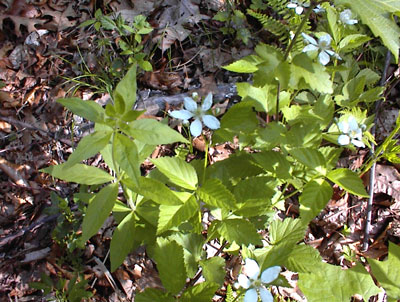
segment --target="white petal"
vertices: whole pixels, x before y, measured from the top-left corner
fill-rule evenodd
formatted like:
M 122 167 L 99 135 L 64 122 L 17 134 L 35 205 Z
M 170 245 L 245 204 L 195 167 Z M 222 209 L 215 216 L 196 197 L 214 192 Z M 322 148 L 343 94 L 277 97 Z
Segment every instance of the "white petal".
M 250 279 L 255 280 L 258 278 L 260 271 L 259 265 L 258 264 L 255 260 L 248 258 L 245 260 L 244 271 L 244 272 Z
M 330 59 L 329 55 L 324 51 L 321 51 L 319 55 L 318 54 L 319 62 L 323 65 L 327 65 L 329 63 Z
M 260 288 L 259 291 L 260 291 L 260 295 L 262 302 L 272 302 L 274 301 L 273 298 L 272 294 L 266 289 L 264 288 Z
M 361 142 L 362 138 L 362 132 L 361 128 L 356 129 L 352 134 L 351 137 L 354 139 L 360 140 Z M 355 135 L 354 133 L 355 131 Z
M 249 279 L 246 275 L 242 274 L 241 273 L 238 277 L 238 284 L 245 289 L 248 289 L 250 287 L 251 283 Z
M 355 130 L 359 129 L 358 124 L 356 120 L 353 116 L 349 116 L 348 119 L 348 123 L 350 131 L 357 131 Z
M 351 19 L 347 21 L 346 24 L 351 25 L 357 24 L 358 22 L 359 21 L 355 19 Z
M 349 131 L 349 126 L 347 121 L 340 121 L 338 124 L 338 126 L 339 130 L 343 133 L 348 133 Z
M 307 34 L 303 33 L 302 34 L 303 38 L 309 42 L 309 43 L 314 45 L 317 46 L 318 44 L 316 40 L 312 37 Z
M 295 8 L 298 6 L 298 5 L 294 3 L 289 3 L 287 6 L 287 8 L 292 8 L 290 9 Z
M 193 117 L 193 113 L 189 112 L 191 111 L 183 110 L 176 110 L 174 111 L 170 111 L 169 114 L 171 117 L 184 120 L 187 120 Z
M 341 145 L 348 145 L 350 142 L 350 137 L 347 135 L 340 135 L 338 138 L 338 143 Z
M 303 50 L 302 50 L 303 52 L 314 51 L 318 50 L 318 47 L 312 44 L 308 44 L 310 45 L 305 46 Z
M 197 104 L 192 98 L 188 97 L 184 97 L 184 105 L 185 109 L 189 111 L 194 112 L 197 110 Z
M 256 302 L 258 301 L 258 297 L 257 292 L 255 289 L 250 289 L 246 291 L 244 298 L 244 302 Z
M 328 47 L 331 43 L 331 39 L 332 40 L 331 36 L 328 34 L 324 34 L 326 35 L 321 36 L 319 40 L 319 43 L 322 43 L 320 42 L 325 43 Z
M 210 91 L 206 97 L 203 102 L 201 108 L 204 111 L 206 111 L 210 109 L 212 105 L 213 101 L 212 98 L 212 94 Z
M 365 144 L 361 141 L 353 139 L 352 138 L 351 143 L 357 147 L 364 148 L 365 146 Z
M 191 124 L 190 127 L 190 131 L 193 136 L 196 137 L 200 135 L 202 131 L 202 124 L 200 120 L 199 119 L 195 119 Z
M 296 14 L 301 15 L 303 12 L 304 8 L 301 6 L 297 6 L 295 10 Z
M 263 271 L 261 275 L 261 281 L 264 283 L 269 283 L 273 281 L 278 277 L 281 270 L 281 267 L 279 266 L 272 266 L 274 267 L 270 267 Z
M 215 130 L 220 128 L 220 121 L 215 117 L 211 115 L 206 115 L 202 117 L 202 119 L 205 125 L 210 129 Z
M 323 50 L 331 56 L 334 56 L 335 54 L 335 52 L 331 50 Z

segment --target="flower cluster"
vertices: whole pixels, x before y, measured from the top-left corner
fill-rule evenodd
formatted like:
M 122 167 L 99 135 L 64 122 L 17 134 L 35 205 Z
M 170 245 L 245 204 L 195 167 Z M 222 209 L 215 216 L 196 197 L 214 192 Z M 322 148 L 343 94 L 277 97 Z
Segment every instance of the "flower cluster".
M 340 13 L 339 18 L 342 23 L 348 25 L 353 25 L 359 22 L 358 21 L 357 19 L 352 19 L 352 11 L 350 9 L 346 9 Z
M 271 293 L 266 289 L 266 286 L 277 278 L 281 270 L 281 266 L 275 266 L 268 268 L 262 272 L 261 277 L 260 276 L 260 268 L 258 264 L 255 260 L 247 258 L 245 261 L 245 264 L 243 268 L 243 273 L 238 276 L 238 284 L 242 287 L 247 290 L 244 297 L 244 302 L 258 302 L 258 294 L 263 302 L 274 302 L 273 297 Z
M 330 51 L 332 37 L 328 34 L 323 35 L 319 38 L 318 43 L 315 39 L 308 35 L 304 33 L 302 33 L 302 35 L 307 42 L 309 43 L 308 45 L 304 47 L 303 52 L 316 51 L 320 51 L 319 56 L 318 54 L 319 62 L 323 65 L 324 65 L 328 64 L 330 60 L 330 56 L 333 56 L 340 60 L 341 60 L 341 58 L 338 54 L 331 50 Z
M 338 143 L 341 145 L 349 145 L 350 143 L 357 147 L 365 147 L 365 145 L 362 141 L 362 136 L 363 130 L 367 127 L 364 125 L 359 125 L 356 120 L 353 116 L 349 116 L 346 120 L 341 121 L 338 123 L 338 127 L 341 133 L 342 133 L 338 138 Z
M 207 112 L 211 107 L 213 102 L 212 97 L 212 93 L 209 93 L 204 100 L 201 106 L 199 106 L 194 99 L 192 99 L 197 97 L 197 94 L 193 94 L 193 98 L 189 97 L 184 98 L 184 109 L 180 110 L 170 111 L 169 114 L 171 117 L 183 120 L 185 124 L 189 123 L 189 119 L 194 118 L 194 120 L 190 126 L 190 131 L 192 135 L 196 137 L 200 135 L 203 127 L 203 123 L 210 129 L 215 130 L 220 128 L 220 123 L 218 119 L 212 115 L 207 114 Z
M 304 9 L 309 7 L 310 5 L 310 4 L 300 0 L 291 0 L 289 4 L 287 6 L 288 8 L 293 9 L 295 10 L 296 14 L 301 15 L 303 13 Z

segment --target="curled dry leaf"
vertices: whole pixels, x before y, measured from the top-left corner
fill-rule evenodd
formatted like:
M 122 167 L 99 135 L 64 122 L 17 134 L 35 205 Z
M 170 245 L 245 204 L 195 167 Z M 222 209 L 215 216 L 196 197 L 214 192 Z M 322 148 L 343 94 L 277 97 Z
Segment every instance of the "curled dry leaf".
M 376 165 L 376 181 L 374 189 L 374 193 L 384 193 L 391 196 L 398 202 L 400 201 L 400 174 L 395 167 L 386 165 Z

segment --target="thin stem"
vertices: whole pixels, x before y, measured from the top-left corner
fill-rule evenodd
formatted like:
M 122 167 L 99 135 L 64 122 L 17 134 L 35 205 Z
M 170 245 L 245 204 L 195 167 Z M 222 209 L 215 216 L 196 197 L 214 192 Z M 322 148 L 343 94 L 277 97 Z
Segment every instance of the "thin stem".
M 209 145 L 206 137 L 204 135 L 203 138 L 205 141 L 205 155 L 203 171 L 202 179 L 202 183 L 204 186 L 206 174 L 206 170 L 208 163 L 208 151 Z

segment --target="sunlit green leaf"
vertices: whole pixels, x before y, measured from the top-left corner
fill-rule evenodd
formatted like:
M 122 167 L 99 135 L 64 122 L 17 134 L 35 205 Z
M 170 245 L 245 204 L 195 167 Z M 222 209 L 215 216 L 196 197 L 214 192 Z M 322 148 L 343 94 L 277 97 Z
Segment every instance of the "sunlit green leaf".
M 344 168 L 339 168 L 328 173 L 328 179 L 340 186 L 347 191 L 353 194 L 363 197 L 367 197 L 369 196 L 366 191 L 361 179 L 356 173 L 348 169 Z
M 79 98 L 73 97 L 71 98 L 63 98 L 57 99 L 57 102 L 61 104 L 75 114 L 80 116 L 86 119 L 98 123 L 104 122 L 105 110 L 100 105 L 93 101 L 85 101 Z

